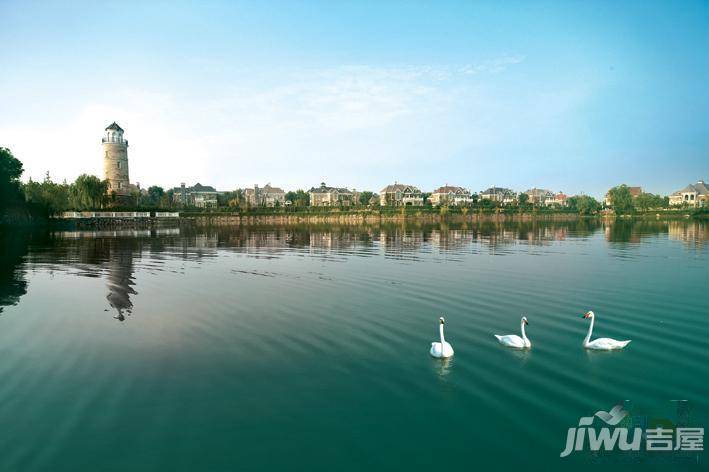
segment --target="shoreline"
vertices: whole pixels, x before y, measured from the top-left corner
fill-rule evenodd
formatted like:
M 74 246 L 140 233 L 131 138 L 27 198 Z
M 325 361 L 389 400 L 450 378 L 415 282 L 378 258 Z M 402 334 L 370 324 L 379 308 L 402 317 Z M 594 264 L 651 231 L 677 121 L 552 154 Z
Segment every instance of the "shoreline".
M 615 215 L 609 214 L 589 215 L 561 212 L 528 213 L 508 212 L 488 212 L 452 213 L 444 214 L 418 211 L 398 212 L 318 212 L 254 214 L 196 213 L 185 212 L 176 218 L 139 217 L 133 218 L 69 218 L 29 221 L 25 224 L 0 225 L 0 229 L 25 228 L 39 228 L 44 227 L 54 230 L 80 230 L 141 229 L 176 228 L 186 226 L 226 226 L 241 227 L 330 224 L 350 226 L 363 225 L 415 223 L 430 224 L 490 222 L 573 221 L 589 220 L 603 221 L 626 220 L 656 221 L 669 220 L 686 220 L 705 221 L 709 218 L 706 214 L 696 215 L 686 212 L 659 213 L 655 212 L 629 215 Z

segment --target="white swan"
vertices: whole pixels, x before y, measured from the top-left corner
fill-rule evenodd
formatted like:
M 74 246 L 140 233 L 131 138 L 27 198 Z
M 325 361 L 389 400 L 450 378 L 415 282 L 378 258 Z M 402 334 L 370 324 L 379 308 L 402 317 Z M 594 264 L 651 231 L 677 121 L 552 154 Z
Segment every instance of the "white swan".
M 531 348 L 531 344 L 530 340 L 526 336 L 525 327 L 528 323 L 527 318 L 523 316 L 521 319 L 521 329 L 522 337 L 515 335 L 494 335 L 502 345 L 509 347 L 522 349 L 523 348 Z
M 439 317 L 439 322 L 440 342 L 432 342 L 431 344 L 430 355 L 437 358 L 444 358 L 453 357 L 454 351 L 451 345 L 445 341 L 444 334 L 444 325 L 445 321 L 443 317 Z
M 591 321 L 587 335 L 584 340 L 583 345 L 586 349 L 603 350 L 612 350 L 621 349 L 631 342 L 631 340 L 620 341 L 609 338 L 600 338 L 590 341 L 594 324 L 595 315 L 593 311 L 589 311 L 582 316 L 582 318 L 590 318 Z

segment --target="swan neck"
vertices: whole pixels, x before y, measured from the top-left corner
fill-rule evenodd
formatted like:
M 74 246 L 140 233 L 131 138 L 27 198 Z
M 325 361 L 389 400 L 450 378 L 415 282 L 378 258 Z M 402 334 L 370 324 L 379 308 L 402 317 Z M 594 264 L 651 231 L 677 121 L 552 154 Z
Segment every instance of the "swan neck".
M 521 329 L 522 337 L 525 341 L 528 340 L 526 336 L 525 328 L 525 324 L 522 320 L 521 325 Z
M 590 323 L 588 332 L 586 337 L 584 341 L 584 344 L 588 344 L 590 340 L 592 333 L 593 328 L 595 319 L 595 317 L 591 316 L 591 321 Z
M 440 338 L 440 340 L 442 347 L 445 342 L 444 333 L 444 326 L 445 325 L 441 324 L 439 326 Z

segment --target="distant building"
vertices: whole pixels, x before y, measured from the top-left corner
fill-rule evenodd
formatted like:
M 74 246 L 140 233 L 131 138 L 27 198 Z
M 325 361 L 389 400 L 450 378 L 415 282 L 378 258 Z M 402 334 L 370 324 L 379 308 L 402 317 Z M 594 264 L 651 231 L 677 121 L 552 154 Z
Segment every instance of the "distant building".
M 446 204 L 454 206 L 459 206 L 470 205 L 473 201 L 469 190 L 462 187 L 452 186 L 447 185 L 438 188 L 430 195 L 429 199 L 434 206 L 437 206 Z
M 567 202 L 568 196 L 562 192 L 559 192 L 559 193 L 552 195 L 552 197 L 545 200 L 545 205 L 550 206 L 554 205 L 565 206 L 567 205 Z
M 690 184 L 681 190 L 673 193 L 669 198 L 669 202 L 671 206 L 684 205 L 695 207 L 702 207 L 706 206 L 709 199 L 709 189 L 703 180 L 699 180 L 696 184 Z
M 642 188 L 643 187 L 638 186 L 634 186 L 632 187 L 628 187 L 630 193 L 633 198 L 637 198 L 639 195 L 643 193 Z M 610 196 L 610 189 L 606 194 L 604 198 L 604 205 L 607 206 L 611 206 L 612 202 Z
M 309 192 L 311 206 L 347 206 L 356 205 L 359 194 L 354 190 L 351 191 L 346 188 L 329 187 L 323 182 L 320 186 L 311 188 Z
M 202 185 L 198 183 L 191 187 L 186 187 L 185 183 L 182 183 L 180 187 L 173 188 L 173 202 L 179 204 L 201 208 L 214 208 L 218 206 L 217 195 L 218 193 L 214 187 Z
M 281 206 L 285 204 L 285 193 L 281 188 L 273 187 L 268 183 L 263 188 L 256 185 L 252 188 L 248 188 L 244 190 L 244 196 L 248 204 L 252 206 L 261 206 L 270 207 Z
M 380 205 L 385 206 L 422 206 L 424 202 L 422 193 L 417 187 L 409 185 L 395 183 L 395 184 L 387 186 L 380 191 Z
M 123 136 L 124 131 L 115 121 L 105 129 L 105 134 L 102 140 L 104 168 L 104 177 L 108 182 L 108 193 L 123 197 L 128 196 L 138 191 L 137 187 L 130 184 L 127 152 L 128 142 Z
M 479 193 L 480 199 L 486 199 L 503 203 L 508 203 L 513 201 L 516 197 L 516 193 L 510 189 L 506 188 L 496 187 L 491 187 Z
M 554 198 L 554 194 L 552 191 L 544 189 L 533 188 L 524 192 L 528 197 L 528 202 L 536 204 L 546 204 L 547 200 L 550 200 Z

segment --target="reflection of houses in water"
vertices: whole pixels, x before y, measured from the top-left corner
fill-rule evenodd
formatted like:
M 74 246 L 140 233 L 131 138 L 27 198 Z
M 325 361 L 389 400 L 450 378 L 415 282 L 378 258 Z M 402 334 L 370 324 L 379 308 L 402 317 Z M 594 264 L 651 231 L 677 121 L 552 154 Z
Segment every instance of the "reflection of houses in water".
M 474 234 L 472 231 L 462 230 L 445 230 L 433 229 L 428 239 L 428 240 L 432 246 L 444 250 L 452 250 L 463 249 L 473 244 L 474 240 Z
M 351 248 L 357 245 L 359 239 L 357 233 L 351 232 L 321 231 L 314 231 L 309 234 L 310 248 L 327 249 L 344 249 Z
M 212 249 L 218 247 L 218 239 L 216 234 L 201 234 L 195 236 L 192 242 L 192 247 L 199 249 Z
M 424 231 L 416 229 L 406 229 L 393 227 L 380 230 L 379 235 L 379 243 L 386 253 L 410 252 L 420 248 L 424 242 Z
M 674 221 L 670 221 L 668 225 L 668 238 L 672 240 L 681 241 L 689 245 L 698 246 L 703 246 L 704 242 L 709 239 L 709 235 L 705 228 L 705 224 L 698 221 L 694 222 Z

